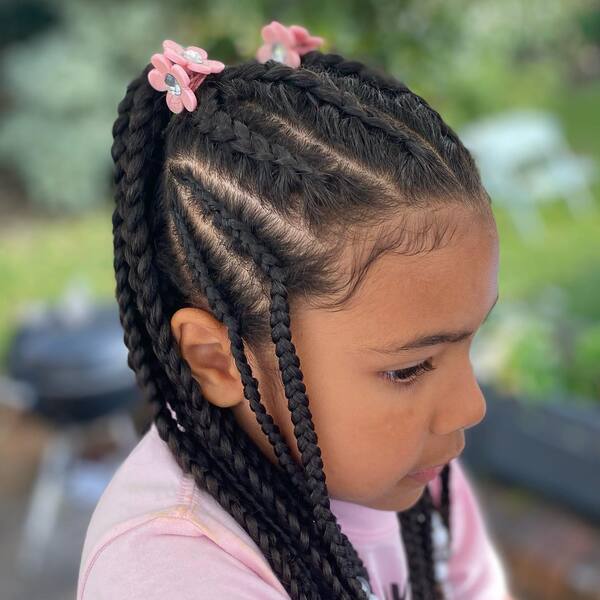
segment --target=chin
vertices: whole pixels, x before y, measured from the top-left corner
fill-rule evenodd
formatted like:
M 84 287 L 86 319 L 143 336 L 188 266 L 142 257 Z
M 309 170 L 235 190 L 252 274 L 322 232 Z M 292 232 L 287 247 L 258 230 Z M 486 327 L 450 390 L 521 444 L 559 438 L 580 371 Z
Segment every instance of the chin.
M 425 488 L 425 485 L 415 491 L 413 497 L 409 499 L 402 503 L 400 507 L 395 508 L 396 511 L 399 512 L 410 509 L 418 502 L 422 495 Z
M 412 508 L 418 501 L 421 497 L 426 486 L 425 485 L 421 485 L 409 490 L 404 490 L 400 493 L 381 500 L 375 505 L 370 505 L 374 508 L 382 510 L 401 512 Z

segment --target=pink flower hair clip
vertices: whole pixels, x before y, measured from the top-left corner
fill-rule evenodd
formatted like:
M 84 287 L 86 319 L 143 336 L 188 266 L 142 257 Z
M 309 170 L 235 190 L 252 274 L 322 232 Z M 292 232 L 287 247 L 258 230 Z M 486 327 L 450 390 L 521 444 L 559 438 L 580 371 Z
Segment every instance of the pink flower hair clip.
M 286 27 L 279 22 L 274 20 L 269 24 L 262 27 L 261 32 L 264 43 L 256 52 L 256 58 L 259 62 L 263 63 L 270 59 L 286 64 L 291 67 L 296 68 L 300 65 L 300 57 L 310 51 L 315 49 L 325 41 L 322 37 L 314 36 L 310 35 L 307 29 L 298 25 L 293 25 Z
M 166 91 L 166 102 L 169 109 L 175 113 L 180 113 L 184 108 L 189 111 L 193 111 L 197 106 L 197 99 L 194 92 L 204 80 L 208 74 L 221 72 L 225 66 L 223 62 L 208 59 L 206 50 L 196 46 L 184 47 L 171 40 L 164 40 L 162 45 L 165 52 L 152 54 L 151 61 L 154 68 L 149 71 L 147 77 L 151 86 L 158 91 Z

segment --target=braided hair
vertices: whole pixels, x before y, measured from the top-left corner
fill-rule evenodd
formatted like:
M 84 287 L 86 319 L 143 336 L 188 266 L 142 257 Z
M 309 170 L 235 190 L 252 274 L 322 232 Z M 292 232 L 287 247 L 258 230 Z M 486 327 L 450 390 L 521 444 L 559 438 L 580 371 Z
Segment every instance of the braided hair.
M 453 201 L 484 208 L 490 202 L 470 153 L 436 111 L 402 83 L 356 61 L 314 50 L 304 55 L 298 69 L 270 60 L 262 64 L 253 59 L 208 76 L 196 92 L 198 109 L 174 116 L 147 80 L 150 64 L 129 84 L 114 123 L 112 152 L 116 203 L 112 220 L 117 301 L 131 368 L 152 410 L 152 419 L 180 467 L 219 502 L 253 538 L 292 599 L 365 599 L 360 577 L 370 580 L 367 570 L 331 510 L 319 445 L 290 328 L 290 305 L 299 297 L 309 298 L 319 306 L 340 309 L 352 295 L 375 257 L 407 240 L 407 231 L 396 241 L 391 233 L 379 236 L 369 258 L 356 266 L 350 281 L 342 281 L 335 266 L 353 234 L 384 224 L 391 214 L 420 214 Z M 275 452 L 276 462 L 269 461 L 227 409 L 208 402 L 181 353 L 170 327 L 171 315 L 185 306 L 207 309 L 227 327 L 232 354 L 242 379 L 244 395 Z M 449 463 L 441 473 L 441 505 L 435 507 L 427 487 L 416 505 L 397 514 L 408 559 L 412 600 L 442 599 L 443 595 L 435 575 L 431 533 L 432 511 L 438 510 L 449 533 Z M 271 351 L 273 342 L 302 462 L 298 464 L 261 398 L 246 355 L 247 347 L 260 357 Z M 413 233 L 410 244 L 413 249 L 422 244 L 423 237 Z

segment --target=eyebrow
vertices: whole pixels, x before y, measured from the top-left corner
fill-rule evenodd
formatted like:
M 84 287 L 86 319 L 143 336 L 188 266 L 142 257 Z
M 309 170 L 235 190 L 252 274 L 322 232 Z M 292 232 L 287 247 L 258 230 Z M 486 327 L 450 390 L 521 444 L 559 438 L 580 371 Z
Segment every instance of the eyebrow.
M 473 334 L 473 331 L 460 331 L 458 332 L 442 332 L 421 336 L 402 344 L 392 343 L 380 348 L 363 347 L 363 349 L 380 354 L 386 355 L 395 354 L 406 351 L 416 349 L 432 346 L 445 343 L 456 343 L 461 341 Z M 497 295 L 482 324 L 486 322 L 489 316 L 499 299 L 499 295 Z

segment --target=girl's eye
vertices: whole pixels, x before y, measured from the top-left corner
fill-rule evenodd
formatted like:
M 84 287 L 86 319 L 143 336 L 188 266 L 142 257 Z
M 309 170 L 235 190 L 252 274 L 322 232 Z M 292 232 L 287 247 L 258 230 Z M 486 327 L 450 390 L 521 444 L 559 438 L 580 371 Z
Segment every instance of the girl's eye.
M 426 361 L 408 368 L 382 372 L 382 377 L 387 380 L 395 384 L 398 384 L 404 386 L 409 386 L 416 382 L 423 373 L 434 370 L 435 368 L 431 363 L 430 359 L 427 359 Z

